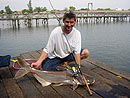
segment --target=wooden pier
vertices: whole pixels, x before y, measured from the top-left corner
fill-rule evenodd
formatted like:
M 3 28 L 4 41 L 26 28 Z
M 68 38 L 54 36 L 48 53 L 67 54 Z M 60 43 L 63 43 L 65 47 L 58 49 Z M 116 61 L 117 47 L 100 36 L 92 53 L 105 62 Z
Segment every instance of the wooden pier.
M 0 98 L 130 98 L 130 74 L 119 70 L 110 66 L 107 65 L 99 61 L 95 60 L 91 58 L 87 58 L 89 59 L 82 60 L 81 63 L 82 67 L 81 67 L 83 72 L 88 74 L 94 77 L 96 81 L 94 85 L 90 86 L 91 89 L 94 95 L 90 96 L 86 87 L 87 86 L 78 86 L 78 87 L 74 92 L 70 86 L 61 86 L 55 87 L 57 86 L 52 86 L 42 87 L 36 80 L 32 75 L 31 73 L 28 74 L 20 79 L 16 80 L 13 79 L 14 75 L 15 75 L 16 71 L 11 70 L 11 66 L 7 67 L 1 67 L 0 70 Z M 37 50 L 39 51 L 33 51 L 21 54 L 20 56 L 23 58 L 28 59 L 35 59 L 39 58 L 41 51 L 42 50 Z
M 130 21 L 130 11 L 75 11 L 75 13 L 77 17 L 77 23 L 81 22 L 92 23 L 97 23 L 104 22 L 102 23 L 115 22 L 119 22 Z M 57 17 L 53 14 L 55 13 L 42 12 L 44 13 L 40 13 L 24 14 L 20 14 L 4 15 L 0 15 L 0 21 L 11 21 L 11 26 L 12 24 L 13 28 L 19 28 L 20 26 L 20 22 L 23 21 L 24 21 L 25 25 L 27 25 L 29 27 L 33 26 L 32 25 L 32 20 L 35 20 L 36 24 L 37 27 L 39 24 L 40 19 L 42 22 L 42 24 L 48 24 L 50 19 L 57 19 Z M 64 11 L 57 11 L 56 14 L 58 16 L 59 20 L 61 20 L 64 13 Z

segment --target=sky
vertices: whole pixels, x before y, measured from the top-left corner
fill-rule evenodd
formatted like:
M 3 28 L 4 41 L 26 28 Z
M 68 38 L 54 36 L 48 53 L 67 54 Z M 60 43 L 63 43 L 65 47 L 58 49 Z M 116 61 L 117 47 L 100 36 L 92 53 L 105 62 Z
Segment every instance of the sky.
M 59 10 L 63 10 L 65 8 L 69 8 L 70 6 L 74 6 L 76 9 L 87 8 L 88 4 L 89 3 L 93 3 L 93 9 L 102 8 L 109 8 L 114 9 L 118 8 L 125 9 L 129 9 L 130 7 L 130 0 L 51 0 L 52 3 L 55 9 Z M 23 10 L 21 9 L 26 9 L 28 8 L 27 5 L 29 1 L 30 0 L 0 0 L 0 10 L 4 10 L 5 6 L 9 5 L 11 9 L 11 10 L 16 11 Z M 49 10 L 53 10 L 52 9 L 50 5 L 49 0 L 31 0 L 32 2 L 32 6 L 33 8 L 38 7 L 45 7 Z

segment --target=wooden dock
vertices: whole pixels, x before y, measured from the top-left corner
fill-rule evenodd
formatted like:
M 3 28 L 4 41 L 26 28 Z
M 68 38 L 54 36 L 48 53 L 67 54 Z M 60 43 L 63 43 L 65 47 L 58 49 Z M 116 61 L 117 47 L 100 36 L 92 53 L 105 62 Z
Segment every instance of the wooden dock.
M 83 60 L 81 61 L 82 67 L 82 71 L 94 77 L 96 81 L 94 85 L 90 86 L 91 89 L 94 95 L 90 96 L 86 87 L 87 86 L 78 86 L 78 87 L 74 92 L 71 87 L 72 86 L 61 86 L 55 87 L 57 86 L 52 86 L 42 87 L 36 80 L 32 75 L 31 73 L 30 73 L 23 77 L 17 80 L 14 80 L 13 78 L 16 72 L 16 71 L 11 70 L 11 66 L 7 67 L 1 67 L 0 70 L 0 98 L 130 98 L 130 74 L 119 70 L 103 63 L 98 61 L 91 58 L 87 58 L 89 59 Z M 37 59 L 40 55 L 41 51 L 40 50 L 38 51 L 33 51 L 21 54 L 20 56 L 26 59 Z
M 45 11 L 46 12 L 39 13 L 23 14 L 10 14 L 12 15 L 5 14 L 1 14 L 0 16 L 0 20 L 1 22 L 6 21 L 10 21 L 11 23 L 10 25 L 14 28 L 20 28 L 21 23 L 24 23 L 26 26 L 31 27 L 33 22 L 34 25 L 33 19 L 36 23 L 36 26 L 40 26 L 39 25 L 41 21 L 42 25 L 47 25 L 49 24 L 49 20 L 52 19 L 57 19 L 58 16 L 60 22 L 62 23 L 62 21 L 61 21 L 65 11 L 56 11 L 57 18 L 54 13 L 49 13 Z M 130 21 L 130 11 L 100 11 L 94 10 L 90 10 L 88 11 L 75 11 L 75 13 L 77 17 L 76 21 L 78 22 L 76 23 L 82 23 L 80 22 L 89 23 L 101 23 L 118 22 L 125 22 Z

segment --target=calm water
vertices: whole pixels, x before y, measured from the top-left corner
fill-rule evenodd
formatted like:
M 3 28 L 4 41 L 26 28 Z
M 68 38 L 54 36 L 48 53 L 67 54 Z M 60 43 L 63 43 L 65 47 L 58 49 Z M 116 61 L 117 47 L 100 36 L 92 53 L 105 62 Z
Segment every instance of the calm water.
M 77 28 L 81 31 L 82 39 L 82 48 L 86 48 L 89 49 L 90 53 L 90 57 L 94 58 L 103 62 L 110 65 L 125 71 L 130 72 L 130 27 L 130 22 L 125 22 L 121 23 L 111 23 L 105 24 L 101 23 L 97 24 L 87 24 L 85 23 L 77 24 L 76 27 Z M 44 47 L 45 47 L 46 44 L 51 30 L 57 26 L 57 22 L 54 26 L 55 21 L 53 21 L 51 25 L 47 26 L 48 25 L 41 25 L 38 27 L 33 26 L 32 28 L 27 28 L 27 27 L 22 24 L 20 25 L 23 25 L 19 30 L 13 30 L 9 25 L 11 24 L 8 22 L 0 23 L 1 32 L 0 35 L 0 55 L 6 55 L 8 54 L 12 56 L 17 56 L 21 53 L 22 53 L 34 50 L 38 50 Z

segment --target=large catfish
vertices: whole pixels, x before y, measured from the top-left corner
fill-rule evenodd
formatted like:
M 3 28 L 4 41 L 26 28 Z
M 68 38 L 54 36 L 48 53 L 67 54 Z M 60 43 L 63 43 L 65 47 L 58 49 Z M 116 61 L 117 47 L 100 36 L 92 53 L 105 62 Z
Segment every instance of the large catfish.
M 30 64 L 23 59 L 19 57 L 17 59 L 20 66 L 21 64 L 21 67 L 15 75 L 14 79 L 17 79 L 22 77 L 27 74 L 27 73 L 32 72 L 34 77 L 40 82 L 43 87 L 47 86 L 53 83 L 53 84 L 66 85 L 66 84 L 73 85 L 73 90 L 75 90 L 78 86 L 79 85 L 85 85 L 85 84 L 80 74 L 76 77 L 73 77 L 73 75 L 71 71 L 70 70 L 62 71 L 48 71 L 38 70 L 30 67 Z M 88 84 L 92 84 L 96 81 L 93 78 L 87 75 L 86 77 L 88 78 Z

